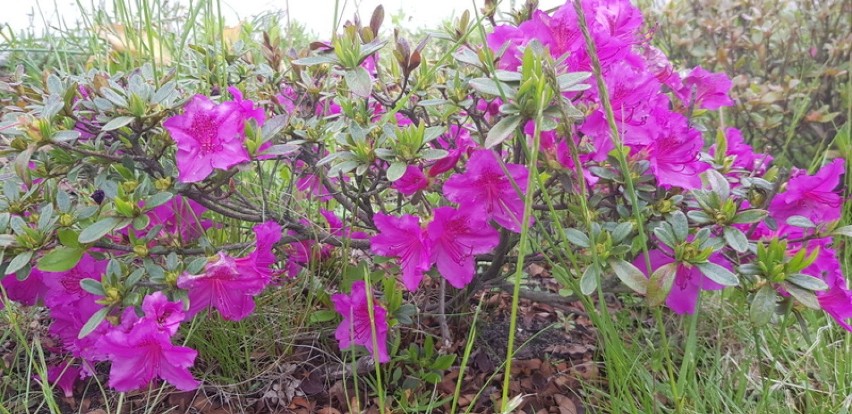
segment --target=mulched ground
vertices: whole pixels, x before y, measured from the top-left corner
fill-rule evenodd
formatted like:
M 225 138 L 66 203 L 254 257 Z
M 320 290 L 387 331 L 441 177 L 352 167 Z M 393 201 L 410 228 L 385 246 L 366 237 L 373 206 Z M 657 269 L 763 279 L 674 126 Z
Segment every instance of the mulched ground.
M 123 413 L 143 413 L 146 407 L 153 413 L 222 414 L 242 413 L 255 414 L 265 413 L 338 414 L 354 412 L 379 413 L 376 402 L 363 400 L 370 390 L 361 387 L 356 398 L 351 372 L 342 363 L 332 361 L 316 346 L 316 340 L 306 340 L 305 346 L 296 347 L 296 353 L 279 364 L 272 372 L 250 384 L 231 386 L 205 385 L 198 390 L 190 392 L 165 391 L 158 407 L 152 410 L 149 405 L 156 399 L 146 391 L 127 394 Z M 524 346 L 516 353 L 511 372 L 510 396 L 524 395 L 523 402 L 516 412 L 543 414 L 580 414 L 589 411 L 581 403 L 584 384 L 603 382 L 604 376 L 594 358 L 597 348 L 595 332 L 579 304 L 561 304 L 556 307 L 522 299 L 516 335 L 516 344 Z M 502 382 L 502 362 L 505 358 L 511 296 L 505 293 L 486 293 L 485 308 L 480 314 L 477 337 L 464 378 L 459 400 L 460 412 L 493 413 L 498 411 Z M 437 402 L 446 399 L 447 403 L 433 408 L 432 413 L 448 412 L 459 374 L 458 367 L 445 371 L 437 385 L 425 384 L 410 394 L 400 390 L 396 395 L 409 395 L 414 406 L 418 396 L 427 401 L 434 390 Z M 81 413 L 104 414 L 103 398 L 97 388 L 79 383 L 73 398 L 58 397 L 64 411 Z M 464 351 L 469 327 L 461 326 L 452 335 L 455 341 L 443 347 L 436 340 L 437 353 L 457 353 L 456 367 Z M 439 321 L 425 318 L 421 327 L 440 338 Z M 362 358 L 355 369 L 364 373 L 374 372 L 369 358 Z M 390 386 L 403 387 L 404 377 L 398 383 Z M 112 397 L 113 410 L 117 401 Z

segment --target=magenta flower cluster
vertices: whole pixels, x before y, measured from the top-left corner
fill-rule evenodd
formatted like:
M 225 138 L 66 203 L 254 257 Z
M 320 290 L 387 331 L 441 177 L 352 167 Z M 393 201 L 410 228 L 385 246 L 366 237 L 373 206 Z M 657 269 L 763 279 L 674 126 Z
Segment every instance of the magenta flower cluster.
M 202 314 L 238 322 L 254 312 L 255 298 L 283 275 L 293 278 L 336 253 L 328 240 L 311 239 L 296 230 L 316 228 L 335 238 L 360 241 L 374 254 L 392 258 L 391 274 L 398 275 L 402 286 L 411 293 L 423 285 L 426 274 L 442 278 L 454 288 L 462 289 L 474 282 L 479 262 L 486 262 L 503 237 L 522 232 L 537 223 L 532 216 L 524 220 L 524 199 L 531 173 L 528 166 L 507 161 L 509 152 L 483 148 L 472 134 L 475 125 L 453 125 L 426 146 L 442 156 L 412 161 L 387 190 L 402 201 L 435 196 L 435 207 L 422 202 L 420 211 L 405 203 L 390 212 L 384 204 L 364 222 L 374 225 L 373 235 L 348 225 L 333 211 L 320 209 L 321 223 L 295 219 L 285 229 L 271 220 L 254 226 L 254 246 L 218 251 L 193 273 L 173 274 L 167 290 L 147 292 L 140 306 L 107 306 L 111 293 L 82 289 L 88 280 L 102 281 L 109 263 L 96 248 L 69 271 L 52 273 L 33 270 L 25 280 L 5 276 L 1 282 L 9 298 L 24 305 L 45 305 L 53 320 L 50 331 L 68 358 L 48 371 L 48 380 L 70 394 L 76 378 L 94 375 L 94 363 L 110 363 L 109 386 L 125 392 L 163 380 L 184 391 L 199 386 L 190 371 L 198 352 L 180 344 L 180 324 Z M 734 104 L 728 95 L 731 83 L 726 75 L 697 68 L 681 75 L 641 31 L 642 14 L 627 0 L 584 0 L 582 4 L 597 51 L 616 126 L 632 165 L 647 165 L 646 178 L 661 189 L 682 195 L 708 187 L 705 172 L 721 171 L 732 188 L 742 188 L 747 180 L 764 175 L 772 166 L 772 156 L 755 153 L 735 128 L 725 130 L 725 154 L 714 146 L 704 153 L 704 138 L 688 116 L 699 110 L 714 110 Z M 789 253 L 818 251 L 817 260 L 801 272 L 823 281 L 830 288 L 816 293 L 820 306 L 844 328 L 851 331 L 852 298 L 829 237 L 813 237 L 812 230 L 791 226 L 786 220 L 800 215 L 818 226 L 832 224 L 840 218 L 843 199 L 837 188 L 846 164 L 838 158 L 811 175 L 798 169 L 765 208 L 777 225 L 740 226 L 753 244 L 783 237 L 790 240 Z M 232 100 L 218 103 L 203 95 L 193 95 L 182 111 L 162 124 L 174 142 L 178 181 L 185 185 L 202 182 L 217 170 L 226 171 L 259 157 L 248 143 L 250 133 L 267 122 L 265 110 L 231 87 Z M 565 95 L 586 115 L 571 132 L 543 131 L 540 136 L 541 171 L 551 169 L 570 176 L 579 168 L 589 194 L 610 194 L 619 190 L 600 172 L 614 148 L 602 91 L 592 81 L 587 91 Z M 487 46 L 502 52 L 496 63 L 504 70 L 518 70 L 525 46 L 536 39 L 555 57 L 564 57 L 567 72 L 594 70 L 575 10 L 570 2 L 550 14 L 538 10 L 520 26 L 500 25 L 487 38 Z M 352 283 L 350 292 L 331 295 L 331 304 L 343 319 L 334 333 L 341 349 L 362 346 L 379 362 L 389 362 L 389 311 L 373 288 L 363 280 Z M 180 195 L 148 212 L 147 232 L 159 228 L 151 245 L 188 246 L 199 239 L 215 224 L 204 218 L 206 207 Z M 700 291 L 724 288 L 689 263 L 678 262 L 676 274 L 666 305 L 678 314 L 695 313 Z M 353 179 L 344 174 L 327 178 L 306 161 L 288 159 L 296 195 L 320 201 L 328 209 L 337 195 L 330 188 Z M 657 243 L 649 253 L 651 268 L 646 269 L 644 256 L 635 259 L 636 268 L 651 271 L 676 261 L 673 250 Z M 479 100 L 476 109 L 485 121 L 493 125 L 503 107 L 501 99 Z M 333 101 L 321 101 L 307 110 L 327 120 L 344 116 L 344 108 Z M 296 111 L 298 98 L 293 90 L 284 90 L 275 100 L 288 111 Z M 707 261 L 735 272 L 736 263 L 717 251 Z M 107 315 L 83 337 L 80 332 L 94 315 L 110 310 Z M 368 119 L 379 120 L 388 109 L 370 101 Z M 389 168 L 389 163 L 379 158 L 368 168 L 377 174 Z M 735 191 L 738 209 L 748 209 L 752 200 Z M 407 117 L 396 113 L 393 121 L 400 127 L 413 125 Z M 132 236 L 121 230 L 109 236 L 121 241 Z M 529 139 L 535 128 L 530 122 L 522 130 Z M 321 157 L 326 155 L 326 147 L 310 146 Z M 276 250 L 287 257 L 280 264 Z

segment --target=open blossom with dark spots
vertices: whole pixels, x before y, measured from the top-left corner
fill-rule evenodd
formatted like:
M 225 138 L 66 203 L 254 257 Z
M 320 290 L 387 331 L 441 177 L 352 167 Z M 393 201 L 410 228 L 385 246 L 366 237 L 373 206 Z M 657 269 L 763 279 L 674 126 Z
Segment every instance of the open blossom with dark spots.
M 372 295 L 372 288 L 368 293 L 365 281 L 355 281 L 352 286 L 350 294 L 336 294 L 331 297 L 335 309 L 343 318 L 335 333 L 335 337 L 338 341 L 341 350 L 347 349 L 353 345 L 364 346 L 375 359 L 382 363 L 389 362 L 390 358 L 387 349 L 387 340 L 388 326 L 386 309 L 378 304 L 376 299 L 372 297 L 372 319 L 367 295 Z M 374 338 L 376 344 L 374 348 Z
M 770 215 L 778 221 L 783 223 L 788 218 L 795 215 L 804 216 L 816 223 L 823 223 L 839 219 L 841 215 L 841 209 L 844 199 L 836 190 L 841 181 L 841 177 L 845 172 L 845 161 L 841 159 L 836 159 L 812 176 L 802 173 L 792 178 L 787 182 L 785 190 L 774 197 L 769 207 Z
M 714 110 L 735 104 L 728 94 L 732 86 L 732 82 L 725 73 L 711 73 L 698 66 L 691 71 L 683 80 L 683 88 L 677 92 L 679 96 L 686 106 L 694 106 L 705 109 Z
M 433 211 L 434 217 L 427 227 L 428 240 L 431 247 L 431 261 L 435 262 L 439 273 L 453 286 L 457 288 L 463 288 L 471 282 L 475 274 L 475 255 L 490 252 L 499 244 L 499 232 L 488 224 L 484 217 L 474 211 L 466 210 L 460 210 L 450 207 L 440 207 Z
M 256 242 L 255 250 L 249 255 L 241 258 L 234 258 L 222 251 L 207 264 L 202 274 L 196 275 L 184 274 L 178 278 L 177 287 L 187 290 L 191 307 L 186 313 L 189 318 L 201 311 L 210 307 L 214 308 L 227 320 L 237 321 L 246 318 L 254 309 L 254 296 L 259 295 L 270 282 L 272 277 L 271 265 L 276 261 L 272 248 L 282 238 L 281 227 L 271 221 L 255 226 Z
M 204 95 L 195 95 L 186 106 L 184 114 L 171 117 L 163 124 L 177 145 L 176 157 L 179 181 L 188 183 L 201 181 L 210 175 L 214 169 L 226 170 L 238 164 L 248 161 L 249 156 L 245 146 L 243 107 L 233 102 L 216 104 Z
M 407 214 L 399 217 L 390 216 L 383 213 L 377 213 L 374 217 L 374 221 L 379 233 L 371 239 L 371 249 L 373 253 L 388 257 L 397 257 L 402 271 L 402 281 L 407 290 L 412 291 L 417 289 L 423 277 L 423 273 L 431 268 L 430 257 L 431 253 L 426 235 L 421 226 L 419 217 Z
M 154 321 L 143 317 L 137 321 L 127 333 L 119 329 L 114 329 L 104 335 L 99 347 L 112 363 L 108 382 L 111 387 L 120 392 L 132 391 L 147 386 L 153 379 L 158 378 L 165 380 L 180 390 L 187 391 L 197 388 L 198 383 L 189 371 L 197 355 L 197 351 L 187 347 L 172 345 L 170 333 L 160 329 Z
M 663 125 L 647 150 L 652 172 L 656 177 L 659 184 L 665 188 L 678 187 L 686 189 L 697 189 L 702 186 L 700 174 L 710 168 L 709 164 L 700 160 L 700 153 L 704 143 L 700 132 L 687 126 L 685 117 L 676 113 L 668 113 L 667 123 Z
M 183 304 L 179 301 L 169 301 L 167 297 L 162 292 L 158 291 L 150 294 L 145 297 L 141 308 L 144 313 L 144 317 L 154 322 L 159 329 L 171 335 L 176 333 L 181 323 L 185 319 L 185 315 L 183 311 Z
M 448 179 L 443 187 L 446 198 L 460 205 L 460 209 L 464 209 L 477 212 L 495 221 L 502 226 L 515 232 L 521 232 L 523 216 L 523 201 L 522 196 L 526 191 L 528 171 L 524 165 L 514 164 L 506 164 L 506 168 L 517 186 L 521 190 L 521 195 L 516 191 L 515 187 L 498 162 L 497 154 L 490 150 L 476 150 L 471 156 L 466 165 L 466 171 L 462 174 L 455 174 Z
M 63 272 L 43 272 L 42 277 L 43 282 L 47 289 L 45 296 L 45 304 L 49 307 L 54 307 L 60 305 L 74 305 L 77 301 L 94 296 L 81 288 L 80 281 L 86 278 L 93 279 L 99 281 L 103 275 L 106 269 L 106 261 L 97 261 L 88 254 L 84 254 L 78 263 L 72 268 Z

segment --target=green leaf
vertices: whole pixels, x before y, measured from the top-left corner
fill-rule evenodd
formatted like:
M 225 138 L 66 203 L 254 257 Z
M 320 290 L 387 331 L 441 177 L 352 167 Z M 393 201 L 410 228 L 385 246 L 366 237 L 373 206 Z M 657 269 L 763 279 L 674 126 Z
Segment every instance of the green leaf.
M 86 249 L 76 247 L 60 246 L 55 248 L 41 258 L 36 265 L 39 270 L 50 272 L 62 272 L 70 269 L 77 265 Z
M 616 275 L 624 284 L 639 294 L 647 294 L 648 279 L 643 272 L 630 263 L 624 260 L 610 260 L 609 263 Z
M 748 249 L 748 240 L 746 236 L 743 232 L 736 228 L 732 227 L 725 227 L 723 233 L 724 238 L 728 245 L 736 251 L 740 253 L 745 253 Z
M 634 226 L 632 222 L 621 222 L 612 232 L 612 238 L 615 243 L 619 243 L 627 237 L 633 230 Z
M 678 265 L 675 261 L 662 266 L 653 272 L 647 284 L 647 300 L 650 306 L 657 306 L 664 303 L 672 288 L 675 279 Z
M 713 192 L 719 195 L 719 196 L 722 201 L 727 200 L 730 195 L 730 184 L 725 176 L 716 170 L 712 169 L 706 171 L 706 177 L 709 184 Z
M 173 198 L 174 194 L 167 192 L 160 192 L 145 199 L 145 209 L 150 210 L 156 207 L 163 205 L 169 201 Z
M 113 217 L 107 217 L 96 222 L 82 230 L 78 238 L 79 242 L 85 244 L 94 242 L 99 240 L 104 236 L 115 228 L 121 221 L 121 219 Z
M 101 296 L 105 296 L 105 292 L 102 283 L 94 279 L 88 278 L 84 278 L 80 280 L 80 287 L 84 290 L 94 295 Z
M 420 152 L 420 157 L 425 160 L 429 161 L 442 159 L 448 156 L 449 152 L 445 150 L 441 149 L 426 149 Z
M 782 283 L 787 292 L 795 298 L 799 302 L 803 305 L 807 307 L 815 310 L 819 310 L 820 308 L 819 302 L 816 296 L 812 291 L 798 287 L 798 286 L 791 283 Z
M 662 242 L 669 247 L 673 247 L 678 244 L 675 239 L 671 231 L 666 227 L 670 227 L 667 226 L 662 225 L 657 227 L 653 230 L 654 235 Z
M 596 291 L 597 287 L 599 271 L 597 265 L 593 264 L 588 266 L 581 277 L 580 282 L 580 288 L 581 292 L 585 295 L 590 295 Z
M 513 134 L 521 123 L 523 118 L 519 115 L 511 115 L 502 119 L 489 130 L 484 145 L 487 148 L 491 148 L 503 142 Z
M 405 163 L 397 162 L 393 162 L 389 167 L 386 172 L 387 178 L 389 181 L 394 182 L 400 179 L 404 174 L 406 170 L 407 166 Z
M 108 314 L 110 309 L 108 307 L 104 307 L 93 314 L 90 318 L 84 325 L 81 329 L 78 335 L 78 339 L 81 339 L 85 337 L 97 328 L 105 319 Z
M 24 268 L 31 260 L 34 253 L 33 251 L 28 251 L 20 253 L 11 260 L 6 268 L 5 273 L 6 275 L 15 273 L 20 270 Z
M 852 237 L 852 225 L 848 225 L 846 226 L 840 227 L 834 230 L 831 234 L 835 236 L 841 236 Z
M 681 242 L 685 241 L 688 235 L 689 229 L 688 221 L 686 216 L 683 212 L 679 211 L 675 211 L 671 216 L 668 221 L 672 226 L 673 234 L 675 237 L 676 242 Z
M 357 96 L 363 98 L 369 97 L 372 92 L 372 80 L 368 72 L 364 68 L 359 66 L 352 70 L 347 70 L 344 74 L 345 81 L 351 92 Z
M 488 78 L 477 78 L 471 80 L 469 83 L 471 87 L 478 92 L 484 94 L 496 96 L 501 96 L 505 94 L 507 96 L 514 96 L 514 90 L 507 85 L 501 82 L 498 87 L 498 82 Z
M 746 210 L 739 213 L 734 216 L 732 223 L 737 224 L 749 224 L 758 222 L 764 219 L 768 214 L 767 210 L 749 209 L 751 210 Z
M 455 360 L 456 356 L 455 354 L 448 354 L 439 356 L 431 366 L 432 369 L 440 371 L 444 371 L 450 368 Z
M 817 291 L 828 290 L 829 286 L 822 280 L 818 278 L 806 274 L 796 273 L 786 277 L 785 281 L 792 283 L 798 286 L 811 291 Z
M 569 228 L 565 230 L 565 236 L 568 241 L 580 247 L 586 248 L 590 247 L 590 240 L 588 236 L 584 233 L 579 230 L 573 228 Z
M 111 120 L 101 128 L 104 131 L 111 131 L 126 126 L 136 118 L 129 116 L 120 116 Z
M 725 286 L 735 286 L 739 285 L 739 281 L 736 275 L 722 266 L 711 262 L 707 262 L 694 265 L 703 273 L 703 274 L 718 284 Z
M 310 313 L 309 322 L 312 324 L 317 324 L 327 322 L 334 320 L 337 316 L 337 312 L 330 310 L 321 310 L 315 311 Z
M 786 221 L 787 224 L 795 227 L 806 228 L 815 228 L 816 224 L 808 218 L 803 216 L 796 215 L 788 218 Z
M 309 66 L 332 63 L 336 62 L 336 59 L 328 56 L 311 56 L 295 60 L 292 62 L 294 65 Z
M 769 322 L 775 310 L 777 296 L 776 292 L 772 286 L 768 284 L 762 287 L 754 296 L 752 300 L 749 313 L 752 321 L 755 326 L 763 326 Z

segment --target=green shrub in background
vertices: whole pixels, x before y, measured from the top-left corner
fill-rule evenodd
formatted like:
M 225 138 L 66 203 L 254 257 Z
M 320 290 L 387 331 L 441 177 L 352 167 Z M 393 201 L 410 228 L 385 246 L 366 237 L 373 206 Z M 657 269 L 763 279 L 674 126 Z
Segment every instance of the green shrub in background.
M 731 94 L 737 105 L 724 115 L 724 123 L 740 128 L 747 140 L 758 148 L 771 151 L 800 166 L 809 166 L 816 155 L 829 147 L 838 130 L 848 119 L 850 52 L 852 48 L 852 33 L 850 29 L 852 2 L 845 0 L 672 0 L 666 4 L 641 2 L 650 23 L 655 45 L 664 51 L 678 67 L 701 66 L 710 71 L 724 71 L 733 78 L 734 84 Z

